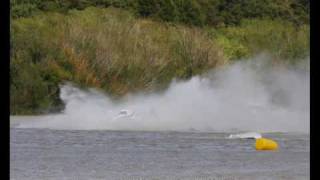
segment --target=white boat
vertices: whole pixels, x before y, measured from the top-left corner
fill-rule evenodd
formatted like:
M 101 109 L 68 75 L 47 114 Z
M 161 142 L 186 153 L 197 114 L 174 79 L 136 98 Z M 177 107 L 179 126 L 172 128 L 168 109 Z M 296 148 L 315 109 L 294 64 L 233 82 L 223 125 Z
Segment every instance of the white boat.
M 227 138 L 234 139 L 255 139 L 262 138 L 262 135 L 260 133 L 254 132 L 245 132 L 247 133 L 232 134 Z
M 114 119 L 114 120 L 129 119 L 135 119 L 135 117 L 134 112 L 129 110 L 124 109 L 122 110 L 118 113 L 118 114 Z

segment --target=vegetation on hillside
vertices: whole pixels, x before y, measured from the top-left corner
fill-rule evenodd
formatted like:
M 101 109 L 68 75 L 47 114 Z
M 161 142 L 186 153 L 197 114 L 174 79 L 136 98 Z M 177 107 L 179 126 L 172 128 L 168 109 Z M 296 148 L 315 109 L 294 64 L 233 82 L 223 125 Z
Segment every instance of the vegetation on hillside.
M 34 15 L 42 11 L 53 11 L 65 13 L 73 9 L 82 10 L 89 6 L 100 7 L 107 7 L 111 6 L 119 8 L 124 8 L 134 12 L 137 16 L 144 17 L 152 17 L 155 19 L 174 22 L 180 22 L 188 24 L 201 26 L 206 25 L 222 26 L 227 25 L 238 25 L 242 19 L 252 18 L 282 19 L 300 25 L 309 23 L 309 0 L 224 0 L 11 0 L 11 14 L 13 18 L 26 17 Z
M 72 11 L 68 16 L 55 13 L 44 14 L 30 18 L 22 18 L 12 22 L 12 31 L 11 82 L 11 111 L 17 113 L 26 109 L 44 109 L 44 107 L 54 106 L 55 98 L 58 94 L 58 84 L 66 79 L 82 85 L 101 88 L 112 94 L 119 95 L 125 94 L 130 90 L 153 88 L 159 85 L 164 86 L 168 84 L 173 77 L 182 78 L 188 78 L 225 62 L 220 50 L 215 44 L 213 39 L 209 40 L 208 34 L 200 29 L 166 25 L 146 20 L 136 20 L 128 13 L 113 9 L 89 8 L 83 11 Z
M 309 12 L 304 9 L 298 15 L 293 13 L 291 18 L 285 13 L 276 17 L 266 16 L 259 11 L 256 16 L 244 13 L 239 17 L 233 10 L 220 14 L 213 15 L 210 9 L 222 2 L 218 0 L 179 1 L 175 0 L 156 1 L 122 0 L 97 0 L 93 1 L 77 0 L 72 1 L 60 0 L 55 1 L 41 0 L 17 0 L 12 2 L 11 38 L 10 85 L 10 102 L 11 114 L 26 114 L 43 113 L 54 110 L 62 104 L 59 98 L 59 84 L 65 81 L 72 81 L 82 86 L 99 88 L 116 97 L 120 97 L 128 92 L 156 90 L 165 88 L 173 78 L 186 79 L 221 65 L 227 64 L 235 60 L 252 56 L 257 53 L 266 51 L 273 55 L 274 59 L 283 62 L 293 63 L 298 59 L 308 56 L 309 46 L 309 29 L 308 20 L 302 12 Z M 237 4 L 245 10 L 243 1 L 224 1 L 231 3 L 232 7 Z M 249 0 L 247 6 L 256 2 Z M 292 1 L 285 1 L 302 3 L 306 1 Z M 113 7 L 120 7 L 128 10 L 123 10 Z M 237 20 L 232 20 L 233 16 L 237 16 Z M 197 7 L 196 11 L 189 11 Z M 138 18 L 143 16 L 152 18 Z M 291 11 L 295 8 L 286 8 Z M 220 19 L 218 24 L 215 18 Z M 187 5 L 178 4 L 183 2 Z M 260 1 L 266 3 L 270 1 Z

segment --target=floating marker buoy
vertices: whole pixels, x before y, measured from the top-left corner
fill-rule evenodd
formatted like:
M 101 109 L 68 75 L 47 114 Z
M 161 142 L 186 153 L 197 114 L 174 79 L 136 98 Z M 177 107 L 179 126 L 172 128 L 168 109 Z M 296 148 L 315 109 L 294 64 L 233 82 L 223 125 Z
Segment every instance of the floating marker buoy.
M 264 138 L 258 138 L 257 140 L 256 138 L 256 142 L 255 146 L 256 150 L 274 150 L 278 149 L 278 144 L 274 141 L 270 139 Z

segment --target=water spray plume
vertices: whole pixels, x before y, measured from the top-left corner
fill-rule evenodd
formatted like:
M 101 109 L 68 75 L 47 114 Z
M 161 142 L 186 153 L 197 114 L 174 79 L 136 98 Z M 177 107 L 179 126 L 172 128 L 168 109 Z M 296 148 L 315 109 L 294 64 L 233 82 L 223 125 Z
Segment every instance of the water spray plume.
M 65 104 L 65 109 L 61 114 L 48 116 L 41 120 L 20 124 L 21 127 L 64 129 L 78 129 L 129 130 L 169 130 L 186 131 L 190 130 L 223 132 L 238 131 L 283 132 L 309 132 L 309 68 L 289 67 L 271 67 L 262 60 L 251 60 L 249 61 L 240 61 L 222 69 L 218 69 L 202 76 L 196 76 L 187 81 L 173 81 L 170 86 L 164 93 L 158 94 L 132 94 L 119 101 L 114 101 L 106 95 L 94 89 L 82 90 L 70 84 L 61 85 L 61 98 Z

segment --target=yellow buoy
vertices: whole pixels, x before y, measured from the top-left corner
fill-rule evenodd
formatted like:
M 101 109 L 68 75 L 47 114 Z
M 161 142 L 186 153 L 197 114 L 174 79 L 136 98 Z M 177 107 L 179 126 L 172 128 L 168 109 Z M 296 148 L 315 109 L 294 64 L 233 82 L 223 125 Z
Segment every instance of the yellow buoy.
M 256 142 L 255 146 L 256 150 L 274 150 L 278 149 L 278 144 L 274 141 L 270 139 L 264 138 L 258 138 L 257 140 L 256 138 Z

